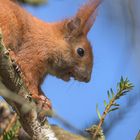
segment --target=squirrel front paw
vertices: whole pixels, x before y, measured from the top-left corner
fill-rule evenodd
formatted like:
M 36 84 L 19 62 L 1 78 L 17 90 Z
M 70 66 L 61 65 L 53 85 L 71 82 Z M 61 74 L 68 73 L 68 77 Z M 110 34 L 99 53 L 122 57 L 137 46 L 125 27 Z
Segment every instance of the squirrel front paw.
M 43 95 L 32 95 L 32 98 L 36 100 L 35 101 L 37 106 L 38 115 L 40 119 L 44 118 L 46 116 L 51 117 L 52 115 L 52 106 L 51 102 L 48 98 Z

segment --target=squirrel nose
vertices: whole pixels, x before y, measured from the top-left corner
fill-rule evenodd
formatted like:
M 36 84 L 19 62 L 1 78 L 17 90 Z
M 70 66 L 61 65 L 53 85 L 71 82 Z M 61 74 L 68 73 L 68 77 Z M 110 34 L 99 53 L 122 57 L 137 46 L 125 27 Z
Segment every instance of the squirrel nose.
M 87 84 L 90 80 L 91 78 L 91 71 L 86 71 L 86 75 L 84 76 L 84 80 Z
M 87 83 L 89 82 L 91 78 L 89 77 L 91 76 L 85 76 L 84 78 L 83 76 L 83 81 Z

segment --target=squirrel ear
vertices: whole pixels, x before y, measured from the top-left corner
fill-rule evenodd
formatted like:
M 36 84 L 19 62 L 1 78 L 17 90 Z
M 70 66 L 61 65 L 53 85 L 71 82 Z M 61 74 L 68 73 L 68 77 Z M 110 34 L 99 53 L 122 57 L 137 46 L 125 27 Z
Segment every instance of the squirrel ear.
M 79 34 L 81 22 L 81 19 L 77 17 L 73 18 L 75 19 L 71 19 L 67 21 L 65 25 L 66 29 L 70 35 L 75 35 Z
M 73 30 L 77 30 L 79 27 L 81 22 L 80 18 L 76 18 L 71 20 L 67 23 L 67 29 L 72 32 Z

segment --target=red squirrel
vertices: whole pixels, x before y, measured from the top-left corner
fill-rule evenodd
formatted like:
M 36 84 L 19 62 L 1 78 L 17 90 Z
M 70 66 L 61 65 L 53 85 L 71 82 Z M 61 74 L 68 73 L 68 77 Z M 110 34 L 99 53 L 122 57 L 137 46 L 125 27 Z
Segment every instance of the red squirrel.
M 58 22 L 50 23 L 46 23 L 36 18 L 20 7 L 17 3 L 12 0 L 0 0 L 0 28 L 2 29 L 5 46 L 15 55 L 11 55 L 19 66 L 24 76 L 24 80 L 33 98 L 45 102 L 47 106 L 51 107 L 50 101 L 46 98 L 40 88 L 45 76 L 49 74 L 57 77 L 65 81 L 69 81 L 72 76 L 76 80 L 83 82 L 88 82 L 91 77 L 93 62 L 93 57 L 91 45 L 87 38 L 87 34 L 91 28 L 95 20 L 96 16 L 96 10 L 100 3 L 100 0 L 90 0 L 84 5 L 79 9 L 75 16 Z

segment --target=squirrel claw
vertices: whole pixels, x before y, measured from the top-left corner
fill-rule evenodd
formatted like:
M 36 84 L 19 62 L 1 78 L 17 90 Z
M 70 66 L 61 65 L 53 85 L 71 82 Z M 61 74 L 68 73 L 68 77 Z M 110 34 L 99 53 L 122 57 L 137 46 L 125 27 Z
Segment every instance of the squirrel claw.
M 21 73 L 21 70 L 18 64 L 13 60 L 13 66 L 17 73 Z
M 33 97 L 36 101 L 37 105 L 38 106 L 42 109 L 47 111 L 52 109 L 52 106 L 50 100 L 46 97 L 42 95 L 32 95 L 32 99 Z
M 50 100 L 46 97 L 42 95 L 39 96 L 39 97 L 41 101 L 43 101 L 42 107 L 43 106 L 44 107 L 47 105 L 51 110 L 52 108 L 52 106 Z
M 11 58 L 12 64 L 13 62 L 13 66 L 17 73 L 21 73 L 20 67 L 19 66 L 16 62 L 16 56 L 14 52 L 15 51 L 13 51 L 9 48 L 8 47 L 8 52 Z
M 52 106 L 50 100 L 46 97 L 42 95 L 32 95 L 32 98 L 35 99 L 38 111 L 38 118 L 39 116 L 40 120 L 44 120 L 43 119 L 47 114 L 47 116 L 51 116 Z

